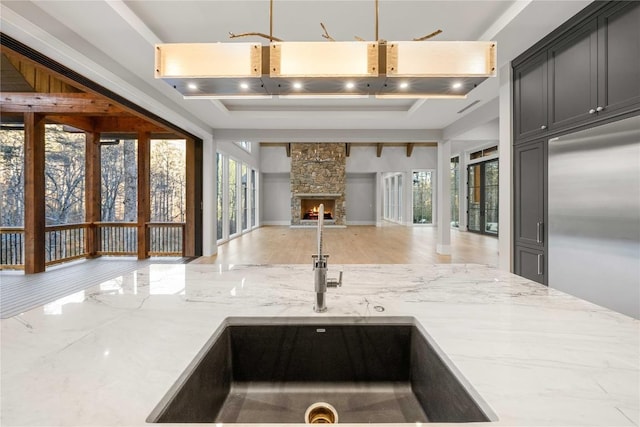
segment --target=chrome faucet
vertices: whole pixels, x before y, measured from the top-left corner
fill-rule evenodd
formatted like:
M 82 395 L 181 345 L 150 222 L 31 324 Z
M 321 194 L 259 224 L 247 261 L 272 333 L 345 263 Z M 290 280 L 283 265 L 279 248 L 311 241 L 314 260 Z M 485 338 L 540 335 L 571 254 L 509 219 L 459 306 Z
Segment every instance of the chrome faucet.
M 339 272 L 339 279 L 337 280 L 327 278 L 327 261 L 329 255 L 323 254 L 323 237 L 324 215 L 324 205 L 320 203 L 318 214 L 318 226 L 317 237 L 318 251 L 316 255 L 312 255 L 314 275 L 314 287 L 316 294 L 316 299 L 314 307 L 314 311 L 319 313 L 327 310 L 325 299 L 325 295 L 328 287 L 338 287 L 342 285 L 342 271 Z

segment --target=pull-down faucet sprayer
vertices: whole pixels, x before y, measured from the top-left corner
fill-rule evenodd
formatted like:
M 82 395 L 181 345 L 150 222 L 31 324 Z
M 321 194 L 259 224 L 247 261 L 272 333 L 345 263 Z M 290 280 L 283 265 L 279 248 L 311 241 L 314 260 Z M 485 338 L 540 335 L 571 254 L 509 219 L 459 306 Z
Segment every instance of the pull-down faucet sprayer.
M 318 212 L 317 245 L 317 255 L 312 255 L 314 271 L 314 286 L 316 294 L 316 299 L 314 307 L 314 311 L 319 313 L 327 310 L 325 298 L 327 287 L 338 287 L 342 285 L 342 271 L 339 272 L 339 280 L 327 279 L 327 261 L 329 255 L 323 254 L 323 238 L 324 216 L 324 205 L 320 204 Z

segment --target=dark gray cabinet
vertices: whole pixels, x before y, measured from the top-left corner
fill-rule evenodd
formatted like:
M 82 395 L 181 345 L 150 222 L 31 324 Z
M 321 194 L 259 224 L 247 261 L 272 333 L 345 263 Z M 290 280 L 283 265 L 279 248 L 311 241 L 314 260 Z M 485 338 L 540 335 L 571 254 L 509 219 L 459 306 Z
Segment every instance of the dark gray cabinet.
M 545 236 L 545 185 L 547 173 L 546 167 L 547 157 L 547 140 L 543 140 L 516 146 L 514 152 L 514 186 L 515 244 L 525 244 L 533 247 L 544 248 Z
M 598 18 L 598 51 L 599 55 L 598 68 L 598 101 L 595 108 L 598 115 L 608 116 L 628 110 L 634 106 L 640 105 L 640 2 L 616 2 L 604 11 Z
M 559 29 L 525 54 L 514 60 L 514 138 L 517 143 L 545 136 L 557 135 L 587 125 L 593 125 L 616 116 L 640 110 L 640 2 L 596 2 L 584 11 L 584 16 L 568 27 Z
M 555 130 L 569 127 L 572 125 L 590 120 L 597 105 L 597 91 L 598 87 L 597 64 L 598 57 L 597 46 L 597 20 L 593 19 L 570 33 L 548 50 L 548 70 L 549 130 Z
M 547 112 L 547 52 L 543 51 L 522 66 L 514 69 L 514 98 L 515 102 L 514 109 L 514 120 L 516 127 L 515 131 L 517 139 L 525 139 L 543 134 L 546 130 L 548 125 Z
M 526 278 L 543 284 L 547 284 L 547 277 L 545 263 L 545 259 L 546 257 L 543 251 L 523 246 L 516 246 L 514 251 L 515 261 L 515 273 Z
M 514 147 L 514 234 L 515 258 L 514 269 L 515 273 L 539 282 L 546 284 L 545 266 L 546 242 L 546 214 L 547 144 L 547 140 L 538 140 Z

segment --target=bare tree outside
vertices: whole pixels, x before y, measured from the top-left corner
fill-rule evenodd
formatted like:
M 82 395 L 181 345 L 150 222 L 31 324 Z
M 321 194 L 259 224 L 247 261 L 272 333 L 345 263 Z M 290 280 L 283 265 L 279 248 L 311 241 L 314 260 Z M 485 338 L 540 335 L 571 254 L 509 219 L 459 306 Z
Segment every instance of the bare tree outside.
M 102 212 L 101 220 L 107 222 L 121 221 L 128 222 L 137 222 L 137 140 L 132 140 L 118 141 L 114 144 L 102 144 L 101 153 Z
M 54 225 L 80 223 L 84 222 L 85 216 L 84 200 L 85 180 L 85 133 L 66 133 L 61 125 L 45 125 L 45 187 L 46 225 Z
M 185 141 L 151 140 L 150 180 L 151 194 L 151 221 L 156 222 L 184 222 L 185 218 L 184 202 L 186 194 L 185 177 Z
M 0 133 L 0 226 L 9 227 L 21 227 L 24 223 L 24 132 L 21 130 L 2 130 Z

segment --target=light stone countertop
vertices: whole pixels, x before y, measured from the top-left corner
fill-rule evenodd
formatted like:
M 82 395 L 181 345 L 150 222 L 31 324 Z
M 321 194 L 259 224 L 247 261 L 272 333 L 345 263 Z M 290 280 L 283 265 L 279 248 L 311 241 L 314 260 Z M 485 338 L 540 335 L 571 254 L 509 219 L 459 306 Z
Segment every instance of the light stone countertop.
M 640 322 L 631 318 L 502 271 L 479 265 L 329 265 L 329 278 L 344 270 L 343 287 L 327 291 L 328 313 L 313 313 L 313 276 L 311 265 L 224 266 L 199 264 L 175 265 L 158 263 L 1 322 L 1 426 L 144 426 L 148 415 L 226 317 L 351 317 L 361 319 L 390 316 L 414 316 L 498 417 L 498 422 L 472 424 L 485 426 L 640 426 Z M 384 312 L 375 311 L 374 306 L 383 306 Z M 430 424 L 452 426 L 459 424 Z

